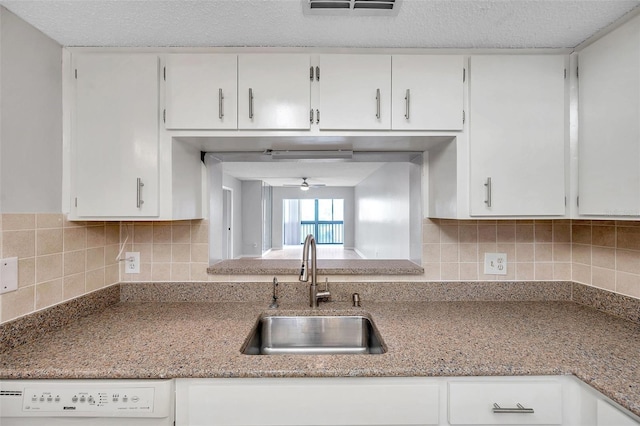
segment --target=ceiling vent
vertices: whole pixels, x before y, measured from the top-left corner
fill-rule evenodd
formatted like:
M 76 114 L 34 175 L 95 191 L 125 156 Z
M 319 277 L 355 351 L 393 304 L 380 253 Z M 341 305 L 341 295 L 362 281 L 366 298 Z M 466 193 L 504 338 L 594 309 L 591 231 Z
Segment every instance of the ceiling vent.
M 302 0 L 304 15 L 331 15 L 354 16 L 397 16 L 399 7 L 402 0 Z

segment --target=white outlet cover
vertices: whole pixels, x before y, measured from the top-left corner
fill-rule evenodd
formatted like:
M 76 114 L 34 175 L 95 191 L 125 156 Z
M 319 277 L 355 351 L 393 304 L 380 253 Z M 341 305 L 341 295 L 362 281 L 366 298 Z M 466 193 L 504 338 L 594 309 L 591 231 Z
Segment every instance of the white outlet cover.
M 18 257 L 14 257 L 10 258 L 0 259 L 0 294 L 17 290 L 18 286 Z
M 140 252 L 125 252 L 125 273 L 130 274 L 140 274 Z
M 507 275 L 507 257 L 506 253 L 485 253 L 484 274 L 489 275 Z

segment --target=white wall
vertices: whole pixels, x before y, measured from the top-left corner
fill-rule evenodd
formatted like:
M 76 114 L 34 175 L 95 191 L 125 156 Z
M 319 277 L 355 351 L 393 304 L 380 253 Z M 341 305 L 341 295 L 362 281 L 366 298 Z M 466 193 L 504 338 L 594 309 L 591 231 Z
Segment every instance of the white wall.
M 61 213 L 62 207 L 62 47 L 54 41 L 7 10 L 0 7 L 0 211 L 6 213 Z
M 355 187 L 356 222 L 355 245 L 360 254 L 367 258 L 374 259 L 410 259 L 410 230 L 411 226 L 410 177 L 411 164 L 407 163 L 387 163 Z
M 251 181 L 242 181 L 242 256 L 262 256 L 262 192 L 262 181 L 256 180 Z
M 223 183 L 222 162 L 212 154 L 208 153 L 204 158 L 206 166 L 209 195 L 209 216 L 210 220 L 209 227 L 209 263 L 213 264 L 223 259 L 223 245 L 222 241 L 223 229 L 223 211 L 222 213 L 223 197 L 222 185 Z
M 275 249 L 281 249 L 283 245 L 283 199 L 344 199 L 344 248 L 353 248 L 355 244 L 355 222 L 354 187 L 323 187 L 313 188 L 305 192 L 301 191 L 297 188 L 287 187 L 273 187 L 273 194 L 272 221 L 272 247 Z
M 225 174 L 223 177 L 223 186 L 232 190 L 233 194 L 232 211 L 232 222 L 233 230 L 232 228 L 233 240 L 233 258 L 239 258 L 242 254 L 242 236 L 243 232 L 242 227 L 242 182 L 234 177 Z

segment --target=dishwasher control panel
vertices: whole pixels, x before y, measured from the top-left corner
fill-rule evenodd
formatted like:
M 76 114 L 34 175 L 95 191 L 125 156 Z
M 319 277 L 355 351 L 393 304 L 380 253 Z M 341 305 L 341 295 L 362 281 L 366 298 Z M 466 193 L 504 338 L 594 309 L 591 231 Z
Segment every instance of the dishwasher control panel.
M 94 418 L 127 419 L 125 424 L 153 424 L 172 425 L 175 407 L 175 382 L 170 379 L 116 379 L 20 380 L 0 380 L 0 426 L 12 418 Z M 161 419 L 160 423 L 144 423 L 144 419 Z
M 104 413 L 111 412 L 153 412 L 154 389 L 146 387 L 135 388 L 129 387 L 111 387 L 99 388 L 79 386 L 75 388 L 38 386 L 24 388 L 22 407 L 23 411 Z

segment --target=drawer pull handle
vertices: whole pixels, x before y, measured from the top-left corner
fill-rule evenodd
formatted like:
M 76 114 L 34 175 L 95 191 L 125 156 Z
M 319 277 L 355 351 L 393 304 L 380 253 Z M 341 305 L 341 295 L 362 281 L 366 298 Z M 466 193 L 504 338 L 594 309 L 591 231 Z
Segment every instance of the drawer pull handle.
M 516 413 L 529 414 L 533 414 L 535 409 L 531 408 L 526 408 L 524 407 L 519 403 L 516 404 L 517 408 L 503 408 L 501 407 L 496 403 L 493 404 L 493 410 L 492 408 L 493 413 L 507 413 L 511 414 Z

